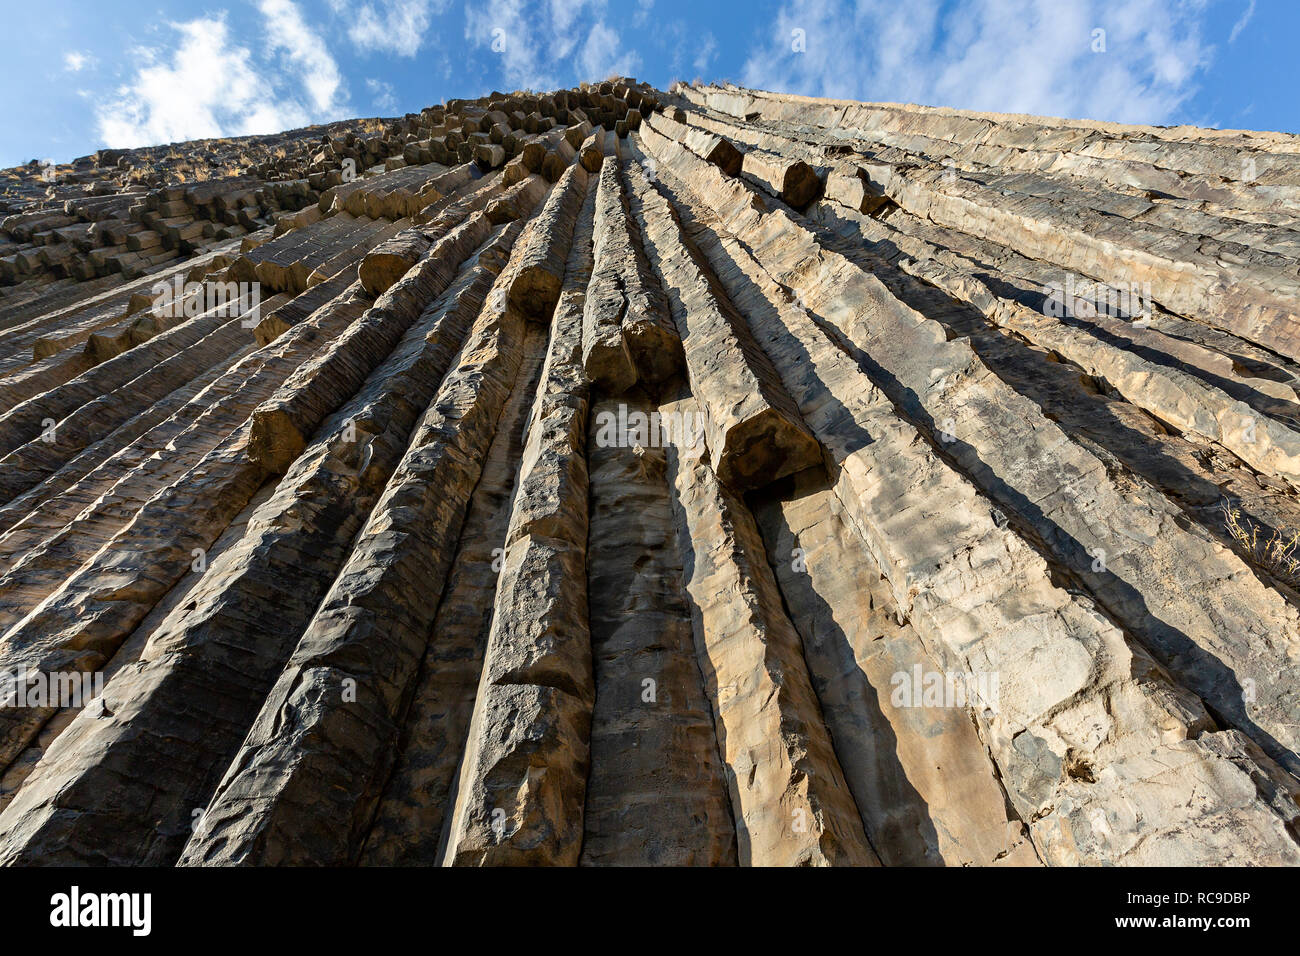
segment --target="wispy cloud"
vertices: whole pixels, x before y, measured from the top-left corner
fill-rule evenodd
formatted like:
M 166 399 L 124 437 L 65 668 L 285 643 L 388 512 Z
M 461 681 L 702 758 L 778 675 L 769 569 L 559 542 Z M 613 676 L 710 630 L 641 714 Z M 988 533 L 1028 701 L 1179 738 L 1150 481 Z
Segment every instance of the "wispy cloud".
M 265 20 L 273 51 L 282 50 L 310 95 L 314 109 L 320 114 L 330 114 L 340 105 L 338 101 L 343 87 L 342 76 L 323 39 L 306 24 L 298 7 L 290 0 L 260 0 L 259 6 Z
M 716 53 L 717 45 L 714 35 L 709 31 L 701 41 L 693 63 L 695 70 L 699 73 L 705 72 Z
M 382 111 L 389 113 L 396 111 L 397 107 L 397 98 L 393 84 L 374 78 L 366 78 L 365 84 L 372 97 L 372 102 L 375 107 Z
M 578 80 L 598 80 L 612 73 L 633 74 L 642 61 L 637 51 L 625 45 L 620 33 L 605 22 L 605 0 L 546 0 L 532 3 L 521 0 L 490 0 L 486 3 L 466 4 L 466 40 L 500 58 L 500 69 L 505 85 L 517 88 L 544 89 L 567 85 Z
M 546 22 L 550 30 L 540 37 L 547 45 L 551 56 L 558 59 L 570 56 L 582 38 L 579 23 L 584 16 L 591 14 L 598 14 L 603 8 L 603 0 L 547 0 L 548 16 Z
M 333 7 L 352 22 L 347 34 L 357 48 L 365 52 L 385 52 L 412 58 L 421 48 L 433 17 L 445 12 L 450 0 L 380 0 L 363 3 L 351 10 L 339 0 L 335 0 Z
M 578 60 L 578 75 L 580 79 L 591 81 L 599 80 L 611 75 L 630 75 L 635 73 L 640 63 L 640 57 L 635 51 L 623 49 L 618 32 L 599 21 L 590 29 Z
M 267 47 L 279 63 L 259 65 L 248 46 L 233 39 L 224 13 L 166 25 L 176 40 L 165 48 L 141 47 L 130 51 L 137 63 L 133 77 L 96 108 L 96 125 L 102 141 L 110 147 L 132 147 L 194 139 L 275 132 L 346 115 L 348 105 L 341 73 L 321 38 L 309 28 L 292 0 L 260 0 Z
M 488 0 L 487 4 L 474 4 L 466 7 L 466 39 L 500 57 L 502 75 L 508 85 L 525 88 L 544 88 L 554 85 L 549 63 L 544 62 L 540 45 L 536 41 L 529 18 L 525 17 L 525 0 Z
M 654 5 L 654 0 L 637 0 L 637 7 L 632 16 L 632 25 L 635 27 L 641 27 L 646 23 Z
M 913 0 L 904 9 L 890 0 L 792 0 L 781 7 L 765 40 L 749 53 L 742 76 L 747 85 L 827 97 L 910 102 L 985 110 L 1096 118 L 1143 123 L 1168 122 L 1195 91 L 1195 79 L 1208 63 L 1212 49 L 1201 40 L 1203 0 L 962 0 L 942 6 L 937 0 Z
M 1249 0 L 1247 8 L 1231 29 L 1228 42 L 1230 44 L 1234 43 L 1247 24 L 1251 21 L 1256 9 L 1256 0 Z
M 69 72 L 79 72 L 84 69 L 89 68 L 93 68 L 97 61 L 94 57 L 86 53 L 74 50 L 64 53 L 64 69 Z

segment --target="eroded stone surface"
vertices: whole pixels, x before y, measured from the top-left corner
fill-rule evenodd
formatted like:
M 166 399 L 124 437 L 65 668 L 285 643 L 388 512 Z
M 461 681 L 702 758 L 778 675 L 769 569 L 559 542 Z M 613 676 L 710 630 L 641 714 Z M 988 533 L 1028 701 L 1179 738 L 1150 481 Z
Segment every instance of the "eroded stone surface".
M 797 97 L 716 84 L 656 90 L 625 77 L 549 93 L 494 93 L 387 120 L 351 121 L 274 136 L 101 153 L 60 167 L 52 185 L 26 167 L 0 183 L 0 862 L 12 864 L 360 865 L 1264 865 L 1300 863 L 1300 574 L 1277 550 L 1300 525 L 1299 140 L 1282 134 L 1136 126 Z M 255 282 L 259 298 L 223 310 L 205 292 Z M 173 310 L 156 308 L 159 283 L 179 290 Z

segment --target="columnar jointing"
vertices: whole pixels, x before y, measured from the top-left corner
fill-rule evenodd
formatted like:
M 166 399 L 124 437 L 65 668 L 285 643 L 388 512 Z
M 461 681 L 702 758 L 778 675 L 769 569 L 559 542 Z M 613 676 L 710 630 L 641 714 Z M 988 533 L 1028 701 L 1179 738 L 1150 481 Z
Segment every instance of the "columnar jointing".
M 315 865 L 999 865 L 1300 864 L 1300 321 L 1300 138 L 1278 134 L 1132 126 L 786 96 L 722 85 L 656 89 L 621 77 L 546 95 L 495 93 L 406 116 L 168 149 L 106 151 L 61 167 L 8 171 L 0 240 L 0 861 L 12 864 Z

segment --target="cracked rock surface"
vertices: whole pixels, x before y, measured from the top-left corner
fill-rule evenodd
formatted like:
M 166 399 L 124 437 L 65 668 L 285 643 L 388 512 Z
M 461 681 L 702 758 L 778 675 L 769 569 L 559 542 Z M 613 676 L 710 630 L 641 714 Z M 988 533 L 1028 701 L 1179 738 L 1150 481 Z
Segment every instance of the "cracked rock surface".
M 547 93 L 495 93 L 396 118 L 94 155 L 58 167 L 0 170 L 0 859 L 9 865 L 868 866 L 1300 865 L 1300 438 L 1300 138 L 1283 134 L 1135 126 L 783 95 L 722 84 L 655 89 L 628 77 Z

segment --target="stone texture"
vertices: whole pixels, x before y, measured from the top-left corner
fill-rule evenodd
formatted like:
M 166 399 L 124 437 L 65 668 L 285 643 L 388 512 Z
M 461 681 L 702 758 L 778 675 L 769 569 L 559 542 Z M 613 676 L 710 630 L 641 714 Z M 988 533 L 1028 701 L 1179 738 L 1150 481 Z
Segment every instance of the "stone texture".
M 436 601 L 424 600 L 423 582 L 440 582 L 446 578 L 452 548 L 508 389 L 520 365 L 522 320 L 511 308 L 501 312 L 483 308 L 456 356 L 455 363 L 412 432 L 410 444 L 358 536 L 358 542 L 298 642 L 188 844 L 181 863 L 345 864 L 356 857 L 382 782 L 391 766 L 393 738 L 431 625 Z M 462 315 L 489 300 L 488 289 L 479 288 L 456 304 Z M 319 744 L 334 738 L 352 741 L 344 751 Z M 284 724 L 287 712 L 295 714 L 291 729 Z M 331 811 L 321 813 L 321 800 L 329 800 Z M 429 486 L 441 489 L 436 497 L 424 493 Z M 318 784 L 325 779 L 336 781 L 322 790 Z
M 517 486 L 504 544 L 493 616 L 443 861 L 452 865 L 576 864 L 582 841 L 581 813 L 589 768 L 591 710 L 594 697 L 586 585 L 588 479 L 585 446 L 589 390 L 581 359 L 584 296 L 591 274 L 595 192 L 589 183 L 570 243 L 563 287 L 551 323 L 550 341 L 520 462 Z
M 638 171 L 632 177 L 636 187 L 633 205 L 661 281 L 668 294 L 673 320 L 682 339 L 690 383 L 699 396 L 712 463 L 719 479 L 742 489 L 764 483 L 809 466 L 820 460 L 820 451 L 767 357 L 757 345 L 743 317 L 717 285 L 716 279 L 689 239 L 682 234 L 676 214 L 658 190 Z
M 656 89 L 622 77 L 550 93 L 498 92 L 389 120 L 354 120 L 272 136 L 110 152 L 62 165 L 52 185 L 26 167 L 0 181 L 0 863 L 24 865 L 857 865 L 980 866 L 1300 864 L 1300 572 L 1276 548 L 1300 527 L 1299 140 L 1282 134 L 1149 127 L 780 95 L 723 84 Z M 202 298 L 217 283 L 256 283 L 256 299 L 225 313 Z M 158 283 L 183 285 L 179 311 L 155 309 Z M 84 675 L 104 684 L 86 700 L 59 692 Z

